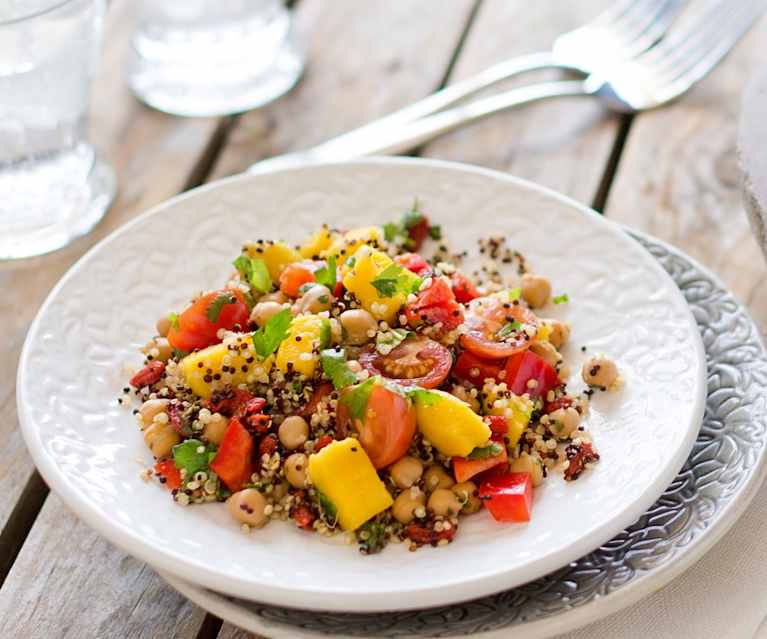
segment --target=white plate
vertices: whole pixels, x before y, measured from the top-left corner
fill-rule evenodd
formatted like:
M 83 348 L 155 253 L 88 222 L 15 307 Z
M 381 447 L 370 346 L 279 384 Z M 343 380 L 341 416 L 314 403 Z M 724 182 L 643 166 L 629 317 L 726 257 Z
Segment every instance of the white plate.
M 18 401 L 23 434 L 43 477 L 79 516 L 120 547 L 166 572 L 220 592 L 279 605 L 340 611 L 403 609 L 449 603 L 509 588 L 546 574 L 596 548 L 641 515 L 671 482 L 691 448 L 704 408 L 705 360 L 695 323 L 677 287 L 656 262 L 617 227 L 591 211 L 546 189 L 492 171 L 440 162 L 404 159 L 379 159 L 228 179 L 173 199 L 112 234 L 80 260 L 51 292 L 29 332 L 19 366 Z M 363 557 L 351 548 L 276 522 L 249 536 L 241 534 L 221 505 L 191 508 L 175 506 L 161 487 L 140 481 L 138 459 L 151 463 L 131 414 L 114 401 L 125 381 L 124 362 L 140 363 L 134 349 L 151 333 L 155 318 L 180 305 L 196 290 L 220 285 L 244 239 L 281 238 L 295 243 L 321 222 L 349 226 L 390 220 L 410 205 L 414 196 L 455 247 L 475 248 L 477 238 L 501 234 L 526 255 L 535 270 L 552 278 L 556 293 L 568 292 L 571 303 L 546 309 L 573 322 L 571 345 L 566 354 L 576 373 L 586 344 L 589 353 L 604 352 L 616 359 L 627 383 L 620 393 L 595 396 L 588 424 L 602 458 L 596 469 L 569 485 L 556 476 L 536 491 L 533 521 L 525 526 L 498 526 L 484 513 L 465 520 L 455 542 L 446 548 L 424 548 L 413 554 L 394 544 L 379 555 Z

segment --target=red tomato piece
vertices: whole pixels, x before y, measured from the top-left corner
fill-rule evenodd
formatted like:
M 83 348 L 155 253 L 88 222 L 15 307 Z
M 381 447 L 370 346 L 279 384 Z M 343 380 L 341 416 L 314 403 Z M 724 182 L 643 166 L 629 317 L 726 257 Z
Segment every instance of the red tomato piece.
M 491 478 L 482 482 L 479 489 L 479 496 L 496 521 L 503 522 L 526 522 L 530 520 L 532 504 L 532 482 L 529 473 L 509 473 Z
M 246 483 L 253 471 L 252 457 L 254 449 L 253 438 L 237 417 L 232 417 L 229 422 L 220 446 L 216 455 L 210 464 L 211 468 L 231 491 L 237 491 Z
M 452 289 L 454 293 L 456 300 L 461 303 L 466 304 L 481 296 L 477 288 L 464 274 L 459 271 L 456 271 L 451 278 Z
M 429 223 L 428 219 L 425 215 L 421 215 L 420 220 L 408 228 L 408 234 L 413 242 L 413 250 L 418 251 L 426 238 L 429 236 Z
M 508 422 L 504 416 L 496 415 L 490 415 L 483 418 L 490 428 L 493 436 L 502 438 L 508 434 Z
M 498 455 L 481 459 L 470 459 L 458 457 L 453 457 L 452 462 L 454 475 L 457 483 L 464 482 L 485 471 L 508 462 L 508 456 L 506 448 L 502 441 L 499 444 L 500 452 Z
M 497 381 L 499 374 L 505 363 L 503 360 L 489 360 L 481 358 L 468 351 L 463 351 L 458 357 L 452 372 L 458 378 L 462 380 L 467 381 L 477 386 L 482 386 L 485 379 L 489 378 Z
M 220 342 L 217 334 L 220 329 L 231 330 L 244 330 L 248 327 L 249 309 L 242 291 L 233 289 L 226 289 L 212 292 L 201 296 L 178 317 L 177 325 L 172 325 L 167 338 L 172 347 L 184 352 L 192 352 Z M 209 317 L 211 305 L 224 296 L 228 296 L 223 300 L 231 300 L 220 305 L 215 323 Z
M 161 379 L 166 367 L 165 363 L 156 360 L 150 362 L 140 370 L 130 379 L 129 384 L 137 388 L 140 388 L 151 385 L 157 382 Z
M 404 268 L 420 276 L 424 276 L 431 272 L 431 267 L 423 257 L 415 253 L 407 253 L 402 255 L 399 255 L 394 258 L 395 262 Z
M 418 337 L 404 340 L 387 355 L 382 355 L 371 345 L 361 352 L 358 359 L 362 366 L 372 375 L 379 375 L 388 379 L 403 387 L 437 388 L 449 374 L 452 363 L 452 358 L 449 351 L 439 343 L 426 337 Z
M 416 430 L 416 421 L 415 408 L 404 396 L 377 382 L 372 387 L 362 419 L 352 417 L 344 399 L 358 387 L 347 388 L 338 403 L 336 426 L 338 437 L 342 440 L 348 433 L 351 424 L 359 434 L 359 440 L 376 469 L 384 468 L 404 456 L 410 445 Z
M 506 336 L 501 333 L 509 323 L 517 322 L 522 325 L 532 326 L 537 332 L 538 320 L 534 313 L 520 305 L 509 302 L 503 302 L 499 297 L 491 297 L 476 298 L 470 303 L 466 313 L 465 323 L 468 330 L 461 337 L 461 345 L 479 357 L 494 359 L 504 358 L 527 349 L 534 340 L 523 330 L 511 330 Z
M 316 517 L 309 507 L 303 504 L 300 504 L 292 509 L 290 513 L 291 516 L 299 527 L 305 530 L 312 531 L 312 525 Z
M 287 265 L 279 276 L 279 288 L 284 294 L 294 298 L 300 296 L 300 289 L 304 284 L 316 282 L 314 272 L 316 269 L 312 262 L 296 262 Z
M 433 278 L 430 286 L 424 290 L 419 292 L 415 301 L 406 307 L 405 314 L 408 321 L 412 326 L 418 326 L 424 323 L 431 325 L 441 324 L 442 329 L 446 332 L 454 329 L 460 325 L 464 319 L 463 307 L 456 302 L 452 289 L 442 278 Z
M 532 397 L 545 397 L 549 390 L 553 390 L 562 383 L 555 369 L 548 364 L 543 358 L 529 351 L 524 351 L 509 358 L 506 364 L 506 375 L 505 379 L 508 389 L 516 395 L 527 393 Z M 531 380 L 535 384 L 530 384 Z
M 166 488 L 170 490 L 176 490 L 180 488 L 182 484 L 180 470 L 176 467 L 175 463 L 172 459 L 169 459 L 158 462 L 154 467 L 154 471 Z
M 320 450 L 334 441 L 330 435 L 324 435 L 318 439 L 315 445 L 313 453 L 318 453 Z

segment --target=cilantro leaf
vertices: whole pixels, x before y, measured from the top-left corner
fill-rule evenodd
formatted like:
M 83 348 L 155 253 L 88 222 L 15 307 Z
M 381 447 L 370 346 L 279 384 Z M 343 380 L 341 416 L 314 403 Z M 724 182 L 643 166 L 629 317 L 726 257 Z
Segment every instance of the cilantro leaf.
M 402 267 L 395 263 L 393 263 L 388 266 L 371 281 L 371 285 L 375 288 L 382 297 L 393 297 L 398 293 L 407 294 L 418 290 L 423 280 L 409 271 L 405 271 Z
M 289 309 L 284 309 L 269 319 L 264 327 L 259 329 L 252 334 L 252 340 L 256 352 L 262 361 L 276 351 L 279 346 L 287 337 L 292 320 L 292 316 Z
M 233 304 L 237 302 L 237 299 L 232 292 L 220 292 L 217 296 L 208 306 L 205 313 L 207 318 L 211 323 L 215 324 L 218 320 L 224 306 Z
M 271 289 L 272 283 L 267 266 L 263 260 L 251 257 L 245 254 L 242 254 L 234 260 L 233 264 L 240 274 L 242 279 L 248 283 L 255 290 L 260 293 L 268 293 Z
M 501 328 L 497 333 L 497 337 L 501 339 L 508 336 L 514 332 L 514 331 L 519 330 L 523 325 L 519 322 L 515 320 L 508 323 Z
M 373 554 L 381 551 L 385 545 L 385 526 L 382 522 L 369 521 L 358 529 L 358 538 L 362 554 Z
M 517 287 L 518 288 L 513 288 L 508 290 L 508 297 L 509 301 L 519 300 L 521 296 L 521 288 Z
M 376 335 L 376 349 L 383 354 L 390 352 L 400 344 L 412 334 L 412 332 L 406 329 L 400 328 L 396 328 L 385 332 L 378 332 Z
M 186 478 L 191 479 L 194 474 L 200 471 L 206 471 L 209 465 L 209 461 L 215 456 L 216 449 L 210 446 L 206 446 L 202 441 L 195 439 L 188 439 L 172 448 L 173 459 L 177 468 L 186 470 Z
M 335 290 L 337 279 L 337 268 L 336 257 L 331 255 L 328 259 L 327 266 L 319 269 L 314 273 L 316 282 L 325 286 L 332 292 Z
M 187 356 L 189 354 L 186 352 L 181 350 L 174 347 L 172 350 L 172 358 L 176 360 L 180 360 Z
M 567 294 L 560 294 L 562 295 L 555 296 L 553 299 L 553 303 L 558 305 L 561 304 L 569 302 L 569 298 Z
M 467 459 L 472 460 L 476 460 L 485 459 L 498 456 L 502 453 L 502 446 L 496 442 L 492 442 L 488 445 L 483 447 L 478 447 L 473 450 L 467 455 Z
M 387 223 L 383 225 L 384 239 L 389 242 L 393 241 L 397 236 L 402 234 L 402 231 L 400 227 L 397 223 Z
M 436 240 L 442 239 L 442 233 L 441 226 L 437 225 L 433 225 L 428 228 L 430 238 Z
M 175 330 L 179 330 L 179 318 L 178 314 L 174 312 L 170 312 L 167 317 L 171 325 L 171 327 L 175 329 Z
M 407 230 L 409 230 L 421 223 L 424 219 L 423 214 L 418 209 L 418 202 L 415 200 L 411 209 L 403 214 L 402 221 L 402 227 Z
M 378 377 L 372 377 L 348 391 L 343 395 L 340 401 L 347 407 L 350 415 L 353 419 L 359 419 L 364 421 L 364 417 L 366 412 L 369 398 Z
M 335 523 L 337 519 L 337 509 L 335 505 L 327 496 L 316 490 L 317 501 L 324 515 L 327 522 Z
M 320 360 L 324 373 L 331 381 L 335 389 L 338 390 L 357 383 L 357 376 L 351 370 L 346 363 L 346 353 L 344 349 L 339 350 L 331 349 L 327 349 L 320 352 Z

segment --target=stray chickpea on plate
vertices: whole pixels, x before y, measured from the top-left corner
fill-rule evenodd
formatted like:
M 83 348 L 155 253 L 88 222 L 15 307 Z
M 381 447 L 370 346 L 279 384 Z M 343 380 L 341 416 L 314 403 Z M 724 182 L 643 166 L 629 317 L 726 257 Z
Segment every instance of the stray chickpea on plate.
M 560 351 L 569 338 L 570 327 L 562 321 L 537 316 L 547 305 L 568 303 L 567 294 L 553 296 L 548 279 L 530 272 L 524 257 L 498 236 L 480 241 L 479 251 L 487 262 L 480 270 L 465 274 L 460 268 L 464 254 L 450 254 L 441 232 L 415 205 L 398 222 L 343 231 L 323 225 L 297 248 L 272 239 L 246 243 L 224 288 L 198 295 L 185 310 L 159 319 L 156 336 L 144 347 L 145 365 L 129 379 L 134 394 L 142 403 L 135 413 L 156 463 L 143 476 L 157 479 L 181 505 L 226 501 L 231 515 L 247 532 L 275 519 L 289 520 L 302 529 L 328 536 L 341 533 L 364 554 L 379 552 L 388 542 L 405 542 L 412 551 L 423 545 L 446 545 L 455 538 L 462 518 L 486 509 L 498 523 L 522 523 L 531 519 L 533 489 L 556 471 L 572 482 L 599 462 L 599 454 L 583 424 L 592 392 L 617 388 L 622 381 L 615 363 L 604 357 L 590 357 L 581 371 L 589 390 L 573 395 L 566 388 L 567 366 Z

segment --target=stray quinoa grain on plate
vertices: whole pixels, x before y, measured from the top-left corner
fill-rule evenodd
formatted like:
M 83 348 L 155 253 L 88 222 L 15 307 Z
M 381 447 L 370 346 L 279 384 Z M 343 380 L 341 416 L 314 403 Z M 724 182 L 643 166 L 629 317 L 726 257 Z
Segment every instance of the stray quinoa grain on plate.
M 575 396 L 566 390 L 567 366 L 560 351 L 571 335 L 568 324 L 536 315 L 551 304 L 567 302 L 567 295 L 553 296 L 548 279 L 530 272 L 522 255 L 496 236 L 479 242 L 484 266 L 468 274 L 459 268 L 466 254 L 452 254 L 440 232 L 415 205 L 394 223 L 349 230 L 320 227 L 297 248 L 268 238 L 245 244 L 224 287 L 197 295 L 184 310 L 158 319 L 155 335 L 142 350 L 146 360 L 124 391 L 142 402 L 134 413 L 156 463 L 144 476 L 157 479 L 180 505 L 227 501 L 228 511 L 246 532 L 276 520 L 286 520 L 304 530 L 330 536 L 342 533 L 365 554 L 379 551 L 390 541 L 406 543 L 411 548 L 447 545 L 455 538 L 462 519 L 486 509 L 498 523 L 527 522 L 531 516 L 533 490 L 555 471 L 573 482 L 600 459 L 582 423 L 591 393 L 617 387 L 620 377 L 616 365 L 605 357 L 591 357 L 582 368 L 588 390 Z

